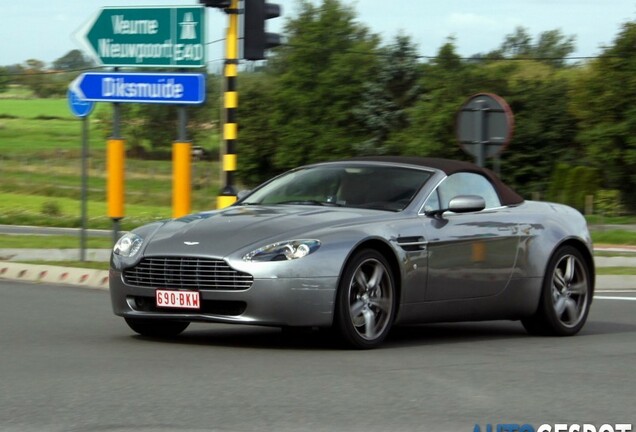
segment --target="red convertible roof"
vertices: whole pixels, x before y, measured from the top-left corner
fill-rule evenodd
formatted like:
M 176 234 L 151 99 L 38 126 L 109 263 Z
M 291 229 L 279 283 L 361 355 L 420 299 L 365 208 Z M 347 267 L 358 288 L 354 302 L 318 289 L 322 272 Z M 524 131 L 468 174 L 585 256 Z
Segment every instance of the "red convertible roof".
M 491 183 L 495 189 L 500 199 L 502 205 L 513 205 L 522 203 L 525 200 L 520 195 L 511 188 L 502 182 L 500 178 L 492 171 L 469 162 L 438 158 L 420 157 L 392 156 L 371 156 L 367 157 L 360 157 L 348 159 L 352 161 L 362 161 L 407 164 L 436 169 L 443 171 L 447 176 L 459 172 L 470 172 L 480 174 L 487 178 Z

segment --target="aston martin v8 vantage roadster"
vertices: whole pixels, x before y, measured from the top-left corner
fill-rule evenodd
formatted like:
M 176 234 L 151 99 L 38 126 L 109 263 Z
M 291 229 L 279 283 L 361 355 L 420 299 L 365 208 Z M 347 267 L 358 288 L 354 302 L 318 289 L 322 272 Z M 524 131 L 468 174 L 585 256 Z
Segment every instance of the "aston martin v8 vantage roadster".
M 333 328 L 353 348 L 371 348 L 381 344 L 394 324 L 482 320 L 519 320 L 530 334 L 573 336 L 584 326 L 593 297 L 595 272 L 591 238 L 584 217 L 574 209 L 558 204 L 525 200 L 490 171 L 469 163 L 434 158 L 370 157 L 302 166 L 270 180 L 226 208 L 144 225 L 122 236 L 113 249 L 110 274 L 110 291 L 114 313 L 123 317 L 132 330 L 144 336 L 177 336 L 192 322 L 238 323 L 269 326 Z

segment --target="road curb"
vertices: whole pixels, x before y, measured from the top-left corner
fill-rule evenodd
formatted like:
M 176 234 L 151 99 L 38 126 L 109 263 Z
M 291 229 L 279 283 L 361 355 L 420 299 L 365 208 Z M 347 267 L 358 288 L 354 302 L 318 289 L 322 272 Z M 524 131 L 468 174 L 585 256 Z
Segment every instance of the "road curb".
M 96 289 L 108 289 L 109 272 L 105 270 L 88 269 L 69 267 L 63 267 L 46 265 L 26 264 L 10 262 L 0 262 L 0 279 L 5 279 L 30 282 L 57 284 L 64 284 Z

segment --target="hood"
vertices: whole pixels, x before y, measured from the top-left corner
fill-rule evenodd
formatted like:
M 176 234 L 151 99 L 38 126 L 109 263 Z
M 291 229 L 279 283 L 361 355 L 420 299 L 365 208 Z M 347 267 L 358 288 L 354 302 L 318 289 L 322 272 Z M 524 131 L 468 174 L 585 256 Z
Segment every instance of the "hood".
M 221 258 L 248 247 L 260 247 L 266 244 L 278 241 L 305 238 L 311 238 L 311 232 L 324 228 L 373 220 L 382 216 L 386 217 L 387 212 L 375 210 L 350 208 L 313 207 L 289 205 L 281 206 L 242 206 L 230 207 L 222 210 L 191 215 L 167 222 L 151 236 L 143 255 L 177 255 L 196 256 L 207 255 Z

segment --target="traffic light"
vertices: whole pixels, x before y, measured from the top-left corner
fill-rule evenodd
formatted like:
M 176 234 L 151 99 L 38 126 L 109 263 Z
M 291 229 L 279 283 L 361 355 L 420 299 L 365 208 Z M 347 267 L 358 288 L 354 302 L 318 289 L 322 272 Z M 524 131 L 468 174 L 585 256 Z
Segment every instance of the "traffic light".
M 231 3 L 231 0 L 199 0 L 199 3 L 207 7 L 211 7 L 218 8 L 226 9 L 230 7 Z
M 276 33 L 269 33 L 265 31 L 265 21 L 274 18 L 281 16 L 281 9 L 278 4 L 266 3 L 265 0 L 244 0 L 244 36 L 243 57 L 248 60 L 261 60 L 265 58 L 264 50 L 280 45 L 281 41 L 280 35 Z

